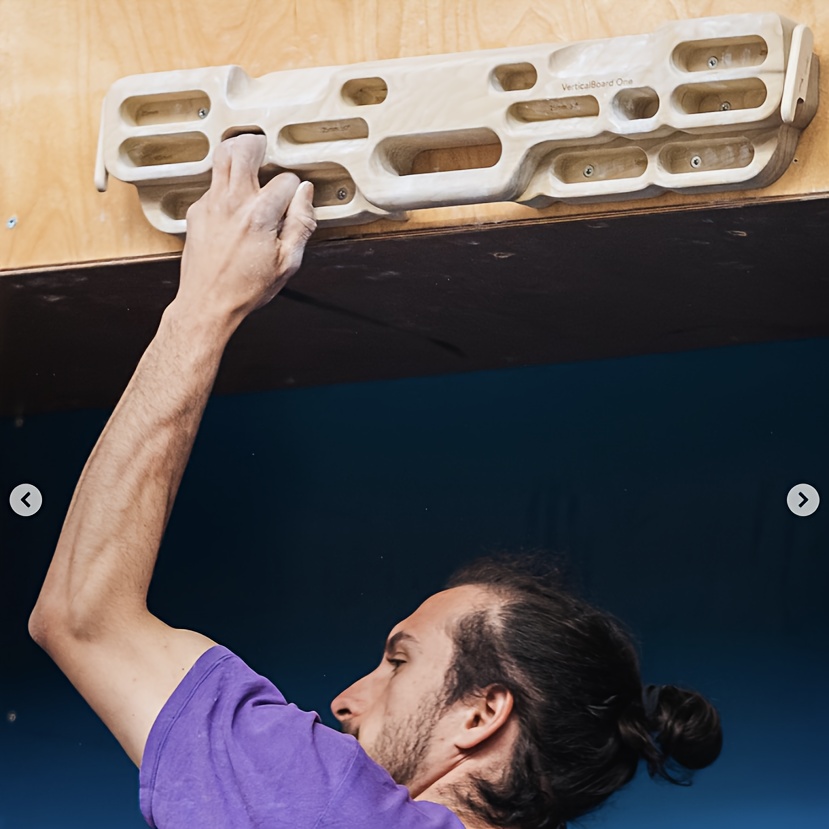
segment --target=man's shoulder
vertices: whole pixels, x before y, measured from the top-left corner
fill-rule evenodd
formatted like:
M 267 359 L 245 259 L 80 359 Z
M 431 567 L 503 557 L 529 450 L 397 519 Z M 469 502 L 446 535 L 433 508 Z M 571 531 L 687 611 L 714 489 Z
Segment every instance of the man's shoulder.
M 141 808 L 150 825 L 199 825 L 257 826 L 360 827 L 364 829 L 464 829 L 454 814 L 438 804 L 412 801 L 406 788 L 396 784 L 384 769 L 371 760 L 354 738 L 325 726 L 315 712 L 304 711 L 289 702 L 269 679 L 257 673 L 229 649 L 217 645 L 203 654 L 173 694 L 153 726 L 141 772 Z

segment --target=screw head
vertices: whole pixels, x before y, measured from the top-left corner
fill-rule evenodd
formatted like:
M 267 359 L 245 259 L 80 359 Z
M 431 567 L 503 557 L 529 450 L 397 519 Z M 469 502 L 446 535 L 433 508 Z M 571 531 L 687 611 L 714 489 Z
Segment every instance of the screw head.
M 702 166 L 702 160 L 700 156 L 697 155 L 692 157 L 690 161 L 691 167 L 696 169 Z
M 342 201 L 346 199 L 348 192 L 345 188 L 340 188 L 337 192 L 337 199 Z
M 12 216 L 7 219 L 6 224 L 7 229 L 13 229 L 16 225 L 18 220 L 16 216 Z
M 719 62 L 718 58 L 714 56 L 713 56 L 709 58 L 708 63 L 709 68 L 713 69 L 717 67 Z
M 201 120 L 202 119 L 206 118 L 209 112 L 208 108 L 203 107 L 198 110 L 198 116 Z
M 732 107 L 730 103 L 731 102 L 725 101 L 723 102 L 722 102 L 720 107 L 721 111 L 730 111 Z
M 595 171 L 593 166 L 591 165 L 587 165 L 583 171 L 583 175 L 588 178 L 593 176 Z

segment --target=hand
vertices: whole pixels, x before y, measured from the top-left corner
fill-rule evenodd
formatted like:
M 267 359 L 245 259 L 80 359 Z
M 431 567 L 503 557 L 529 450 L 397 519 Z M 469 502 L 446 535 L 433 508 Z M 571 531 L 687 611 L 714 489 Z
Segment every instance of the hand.
M 251 312 L 271 301 L 300 266 L 305 246 L 316 226 L 312 204 L 313 186 L 308 182 L 301 183 L 293 173 L 283 173 L 260 188 L 258 178 L 266 147 L 265 136 L 242 135 L 223 142 L 215 152 L 211 187 L 187 212 L 187 239 L 182 258 L 180 284 L 175 304 L 185 313 L 229 323 L 231 331 Z

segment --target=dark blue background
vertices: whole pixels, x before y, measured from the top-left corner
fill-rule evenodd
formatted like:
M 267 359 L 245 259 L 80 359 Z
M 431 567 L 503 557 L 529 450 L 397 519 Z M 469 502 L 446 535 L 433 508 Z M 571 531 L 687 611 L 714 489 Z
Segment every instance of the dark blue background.
M 615 827 L 825 827 L 829 821 L 827 776 L 829 588 L 829 339 L 546 367 L 216 398 L 209 405 L 164 543 L 151 596 L 151 609 L 170 624 L 198 629 L 239 652 L 255 669 L 271 677 L 290 699 L 332 721 L 327 702 L 344 686 L 375 665 L 387 630 L 439 587 L 455 565 L 490 548 L 542 547 L 567 555 L 589 597 L 624 618 L 641 642 L 646 681 L 684 683 L 709 695 L 722 710 L 725 732 L 724 755 L 687 790 L 653 783 L 644 774 L 587 825 Z M 26 624 L 80 470 L 109 413 L 86 411 L 0 421 L 0 476 L 5 494 L 22 481 L 37 484 L 45 498 L 40 514 L 24 521 L 2 504 L 0 743 L 0 828 L 9 829 L 140 827 L 136 772 L 116 743 L 44 654 L 26 636 Z M 796 518 L 785 507 L 789 487 L 804 482 L 818 487 L 826 501 L 812 518 Z

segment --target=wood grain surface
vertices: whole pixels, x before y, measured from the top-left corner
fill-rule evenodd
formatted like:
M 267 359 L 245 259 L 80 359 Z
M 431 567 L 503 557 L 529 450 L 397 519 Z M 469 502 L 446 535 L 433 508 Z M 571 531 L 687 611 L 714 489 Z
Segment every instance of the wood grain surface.
M 283 69 L 551 42 L 566 42 L 652 31 L 668 20 L 760 11 L 780 13 L 813 28 L 818 56 L 829 41 L 829 4 L 819 0 L 721 0 L 705 2 L 690 0 L 429 0 L 267 0 L 148 0 L 138 3 L 113 0 L 0 0 L 0 272 L 174 255 L 181 247 L 180 241 L 154 230 L 143 217 L 134 188 L 113 179 L 104 195 L 94 190 L 93 177 L 101 101 L 110 85 L 123 75 L 236 63 L 255 76 Z M 829 193 L 829 89 L 821 82 L 823 105 L 802 137 L 796 160 L 782 179 L 766 189 L 704 196 L 665 194 L 653 199 L 596 205 L 556 205 L 539 211 L 509 203 L 418 211 L 404 224 L 389 222 L 325 231 L 328 238 L 407 233 L 425 229 L 513 221 L 546 221 L 588 216 L 811 197 Z

